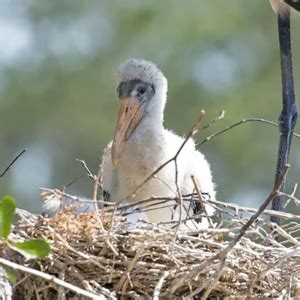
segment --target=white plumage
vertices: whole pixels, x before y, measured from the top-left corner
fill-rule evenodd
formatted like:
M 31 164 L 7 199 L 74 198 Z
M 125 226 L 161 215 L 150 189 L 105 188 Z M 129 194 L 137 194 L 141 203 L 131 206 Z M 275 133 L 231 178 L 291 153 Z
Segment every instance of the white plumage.
M 173 161 L 161 170 L 158 174 L 144 185 L 133 195 L 132 194 L 141 183 L 154 171 L 165 162 L 174 156 L 185 139 L 164 128 L 163 123 L 164 109 L 167 97 L 167 80 L 154 63 L 137 59 L 129 59 L 118 68 L 118 94 L 120 101 L 120 108 L 114 140 L 107 146 L 103 156 L 103 188 L 106 194 L 109 193 L 111 201 L 120 201 L 135 202 L 155 196 L 173 197 L 177 196 L 175 180 L 175 165 Z M 180 153 L 178 157 L 178 185 L 183 196 L 195 192 L 191 176 L 194 175 L 197 183 L 203 193 L 208 193 L 211 199 L 215 199 L 215 191 L 209 164 L 202 153 L 195 149 L 195 142 L 191 138 Z M 174 211 L 174 206 L 148 211 L 131 220 L 141 218 L 154 223 L 165 222 L 179 219 L 179 206 Z M 187 216 L 188 203 L 183 210 L 182 219 Z M 210 207 L 205 208 L 211 216 L 214 210 Z M 202 227 L 207 225 L 207 220 L 202 218 Z

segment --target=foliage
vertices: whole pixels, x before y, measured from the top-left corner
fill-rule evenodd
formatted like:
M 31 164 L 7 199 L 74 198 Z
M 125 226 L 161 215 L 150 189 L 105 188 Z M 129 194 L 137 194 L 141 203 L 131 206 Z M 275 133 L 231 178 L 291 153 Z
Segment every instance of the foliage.
M 50 245 L 46 241 L 39 239 L 32 239 L 21 242 L 11 242 L 8 237 L 11 231 L 12 223 L 16 208 L 16 203 L 14 199 L 10 196 L 5 196 L 0 202 L 0 243 L 2 238 L 2 244 L 18 252 L 23 255 L 27 259 L 42 258 L 46 256 L 50 253 Z
M 16 207 L 16 203 L 14 199 L 10 196 L 6 196 L 1 200 L 0 205 L 0 237 L 6 240 L 10 232 Z
M 37 239 L 35 239 L 31 240 L 22 242 L 14 243 L 10 247 L 24 256 L 29 259 L 32 258 L 40 258 L 44 257 L 48 255 L 50 251 L 50 245 L 46 242 L 43 240 Z

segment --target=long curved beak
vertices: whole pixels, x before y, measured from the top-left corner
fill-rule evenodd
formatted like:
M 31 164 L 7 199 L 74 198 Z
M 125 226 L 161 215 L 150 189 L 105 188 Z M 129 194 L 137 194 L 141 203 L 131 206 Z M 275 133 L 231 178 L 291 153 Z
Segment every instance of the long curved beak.
M 113 140 L 111 155 L 112 155 L 112 162 L 115 167 L 123 145 L 128 140 L 134 131 L 137 126 L 144 116 L 145 112 L 145 103 L 141 103 L 134 97 L 129 97 L 125 99 L 122 99 L 120 102 L 118 115 L 117 122 L 115 132 Z

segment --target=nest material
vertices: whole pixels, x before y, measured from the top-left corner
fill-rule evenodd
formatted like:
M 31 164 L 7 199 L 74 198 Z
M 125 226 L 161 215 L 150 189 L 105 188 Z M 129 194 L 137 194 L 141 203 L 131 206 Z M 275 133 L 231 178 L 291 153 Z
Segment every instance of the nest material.
M 299 215 L 281 213 L 286 220 L 286 224 L 280 227 L 258 218 L 237 245 L 230 248 L 231 241 L 240 232 L 240 228 L 247 220 L 241 212 L 251 212 L 251 209 L 244 208 L 215 201 L 210 201 L 219 211 L 218 219 L 219 227 L 203 230 L 191 230 L 177 231 L 169 227 L 140 222 L 135 226 L 129 226 L 124 217 L 112 216 L 112 208 L 104 209 L 100 212 L 75 214 L 72 210 L 59 213 L 53 218 L 38 216 L 19 210 L 19 220 L 12 235 L 13 239 L 21 240 L 40 237 L 50 242 L 52 249 L 51 254 L 42 260 L 26 262 L 19 254 L 9 252 L 10 260 L 45 272 L 83 289 L 110 299 L 119 298 L 191 298 L 207 297 L 212 299 L 228 297 L 268 297 L 273 298 L 281 296 L 292 297 L 300 297 L 300 233 Z M 31 299 L 85 299 L 85 298 L 52 282 L 18 271 L 18 282 L 14 288 L 15 299 Z

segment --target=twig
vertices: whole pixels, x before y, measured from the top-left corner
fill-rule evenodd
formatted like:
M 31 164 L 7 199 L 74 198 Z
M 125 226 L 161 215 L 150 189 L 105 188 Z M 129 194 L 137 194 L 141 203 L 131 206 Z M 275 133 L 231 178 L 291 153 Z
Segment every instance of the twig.
M 256 212 L 256 213 L 252 215 L 250 219 L 244 224 L 240 230 L 239 234 L 233 239 L 226 248 L 210 259 L 212 261 L 218 258 L 222 260 L 234 247 L 241 239 L 246 233 L 247 231 L 259 216 L 279 193 L 282 183 L 283 185 L 284 179 L 289 169 L 289 165 L 286 165 L 283 174 L 280 178 L 280 179 L 269 196 Z
M 98 208 L 97 203 L 98 190 L 98 187 L 102 185 L 100 185 L 100 181 L 102 174 L 102 168 L 100 163 L 99 168 L 97 174 L 98 175 L 94 175 L 94 182 L 95 180 L 93 191 L 93 199 L 95 206 L 95 210 L 99 209 Z
M 240 240 L 245 234 L 246 232 L 259 216 L 267 207 L 278 194 L 286 176 L 289 169 L 290 165 L 286 165 L 281 176 L 280 177 L 278 182 L 274 188 L 272 192 L 266 200 L 259 208 L 255 214 L 253 214 L 246 224 L 241 228 L 240 232 L 234 240 L 230 243 L 229 248 L 233 248 Z
M 119 206 L 118 209 L 122 215 L 129 215 L 133 213 L 141 212 L 146 208 L 158 206 L 165 203 L 171 202 L 178 201 L 178 197 L 151 197 L 140 201 Z M 204 203 L 208 203 L 218 210 L 229 215 L 230 217 L 234 216 L 221 208 L 229 209 L 235 212 L 237 211 L 244 212 L 252 214 L 258 211 L 257 209 L 248 207 L 239 206 L 235 203 L 225 202 L 209 199 L 204 199 L 202 198 Z M 285 212 L 280 212 L 272 210 L 264 210 L 261 214 L 271 216 L 276 216 L 288 220 L 300 220 L 300 216 L 291 213 Z M 199 201 L 199 199 L 194 198 L 197 194 L 182 195 L 184 202 L 192 202 Z M 294 201 L 296 205 L 300 205 L 300 200 L 295 197 L 291 195 L 279 192 L 280 194 Z M 169 222 L 162 222 L 162 224 L 176 223 L 173 221 Z M 153 203 L 145 206 L 140 206 L 148 203 Z M 113 206 L 115 204 L 111 203 L 109 205 Z M 169 207 L 173 206 L 173 204 L 170 204 Z M 204 192 L 202 195 L 206 195 Z M 155 203 L 151 202 L 155 201 Z M 127 210 L 132 209 L 129 211 Z
M 188 299 L 192 298 L 198 294 L 203 290 L 205 290 L 205 292 L 201 298 L 202 299 L 207 299 L 207 298 L 211 292 L 216 286 L 222 274 L 222 271 L 225 265 L 225 257 L 224 257 L 219 264 L 218 268 L 217 273 L 213 279 L 209 279 L 207 280 L 207 284 L 204 284 L 193 292 L 193 293 L 189 295 Z
M 98 170 L 97 175 L 95 175 L 91 172 L 86 163 L 84 160 L 76 159 L 76 161 L 80 162 L 84 169 L 86 170 L 88 177 L 92 178 L 94 181 L 93 194 L 92 201 L 93 199 L 94 209 L 97 217 L 97 221 L 99 225 L 101 231 L 105 230 L 101 219 L 99 215 L 97 200 L 98 188 L 100 185 L 99 183 L 102 172 L 101 165 L 99 165 L 99 169 Z
M 286 165 L 283 173 L 278 182 L 269 196 L 256 212 L 256 213 L 252 215 L 250 219 L 244 224 L 240 230 L 239 234 L 229 243 L 227 247 L 215 255 L 208 259 L 203 263 L 201 265 L 194 269 L 194 272 L 191 272 L 189 276 L 190 277 L 200 270 L 204 269 L 208 265 L 216 260 L 220 260 L 221 262 L 226 258 L 229 253 L 236 245 L 246 233 L 247 231 L 252 225 L 259 216 L 279 193 L 282 184 L 283 184 L 284 180 L 289 168 L 289 165 Z
M 54 234 L 57 239 L 61 241 L 64 247 L 72 252 L 73 252 L 79 256 L 80 258 L 85 259 L 89 261 L 99 267 L 100 269 L 105 270 L 105 267 L 103 266 L 91 255 L 86 254 L 75 249 L 74 247 L 70 246 L 68 242 L 60 235 L 54 230 L 50 227 L 48 225 L 48 230 Z
M 222 112 L 221 110 L 216 118 L 212 120 L 207 124 L 200 128 L 202 129 L 200 130 L 207 129 L 210 127 L 216 122 L 224 118 L 225 116 L 225 112 L 223 109 Z
M 125 282 L 128 274 L 133 270 L 136 265 L 138 261 L 138 260 L 144 251 L 144 247 L 143 247 L 141 248 L 140 248 L 132 260 L 129 264 L 127 268 L 127 270 L 120 279 L 116 287 L 116 290 L 119 291 L 121 289 Z
M 182 217 L 183 201 L 181 191 L 178 184 L 178 169 L 177 160 L 178 156 L 190 138 L 197 132 L 202 121 L 205 115 L 205 111 L 201 110 L 198 118 L 188 133 L 187 136 L 182 144 L 179 148 L 175 155 L 169 162 L 174 161 L 175 167 L 175 183 L 178 197 L 179 201 L 179 216 L 177 224 L 175 229 L 175 233 L 171 249 L 171 255 L 173 256 L 174 245 L 175 243 L 177 234 L 179 229 L 182 222 Z M 156 174 L 156 172 L 159 168 L 151 174 L 146 180 L 145 183 Z
M 97 295 L 91 292 L 89 292 L 71 284 L 64 281 L 46 273 L 37 270 L 24 266 L 17 264 L 6 259 L 0 257 L 0 264 L 4 265 L 13 269 L 16 270 L 34 275 L 35 276 L 42 278 L 47 281 L 54 283 L 59 286 L 61 286 L 78 294 L 87 297 L 91 299 L 103 300 L 106 299 L 103 295 Z
M 65 184 L 63 188 L 62 189 L 63 191 L 67 191 L 65 190 L 72 185 L 80 179 L 84 177 L 86 174 L 80 174 L 82 175 L 78 176 L 70 181 L 69 183 Z
M 40 188 L 39 188 L 42 192 L 43 191 L 47 192 L 56 196 L 60 196 L 62 195 L 65 197 L 75 201 L 75 202 L 88 203 L 94 203 L 94 200 L 90 199 L 80 198 L 81 197 L 71 195 L 59 189 Z M 108 206 L 115 206 L 115 203 L 101 200 L 97 200 L 97 203 L 102 204 Z
M 126 210 L 135 206 L 141 206 L 141 205 L 149 202 L 158 201 L 160 200 L 164 202 L 160 202 L 162 203 L 170 201 L 170 202 L 179 201 L 178 197 L 177 196 L 173 197 L 151 196 L 151 197 L 132 203 L 128 203 L 118 206 L 118 210 Z M 191 193 L 182 196 L 185 202 L 186 201 L 194 201 L 194 199 L 190 199 L 190 197 L 197 196 L 197 193 Z M 208 195 L 208 193 L 202 193 L 202 195 Z
M 227 202 L 223 202 L 216 200 L 204 200 L 206 203 L 206 201 L 212 204 L 216 204 L 216 205 L 236 211 L 236 210 L 249 213 L 256 213 L 258 209 L 246 207 L 241 207 L 236 204 Z M 300 222 L 300 216 L 293 214 L 285 212 L 280 212 L 272 210 L 263 210 L 262 214 L 270 216 L 274 215 L 284 219 L 292 219 L 299 220 Z M 283 195 L 293 200 L 294 200 L 292 196 L 287 194 L 281 193 Z M 298 201 L 300 200 L 296 199 L 294 199 Z M 184 200 L 187 201 L 189 200 Z
M 207 219 L 210 225 L 210 227 L 214 227 L 213 226 L 211 219 L 208 215 L 206 208 L 204 204 L 204 200 L 202 195 L 198 186 L 195 178 L 193 174 L 191 177 L 191 178 L 194 185 L 194 186 L 199 198 L 199 202 L 201 207 L 201 211 L 203 211 L 206 216 Z
M 182 196 L 178 183 L 178 173 L 177 156 L 174 161 L 175 167 L 175 183 L 178 197 L 179 201 L 179 217 L 175 228 L 175 232 L 171 249 L 171 256 L 173 256 L 174 247 L 176 240 L 178 231 L 182 222 L 182 217 L 183 201 Z
M 153 300 L 159 300 L 160 298 L 160 292 L 162 287 L 165 280 L 169 275 L 170 273 L 169 271 L 165 271 L 159 280 L 155 287 L 153 294 Z
M 112 211 L 111 214 L 110 221 L 110 225 L 107 231 L 106 238 L 106 240 L 105 238 L 107 244 L 111 249 L 116 257 L 117 256 L 120 254 L 118 252 L 113 246 L 110 242 L 111 231 L 112 231 L 114 225 L 114 221 L 116 210 L 116 206 L 114 206 Z
M 300 241 L 297 240 L 297 238 L 295 238 L 287 233 L 282 227 L 275 223 L 273 223 L 273 227 L 274 231 L 275 231 L 280 234 L 281 237 L 286 238 L 286 240 L 290 243 L 297 245 L 300 247 Z
M 288 198 L 284 207 L 286 207 L 290 200 L 293 200 L 298 207 L 300 204 L 300 199 L 299 199 L 294 196 L 295 194 L 295 188 L 290 195 L 283 192 L 281 192 L 278 194 L 284 197 Z M 295 187 L 296 189 L 297 185 L 295 185 Z
M 99 211 L 97 203 L 98 188 L 100 179 L 102 172 L 101 165 L 99 165 L 99 168 L 96 176 L 94 176 L 94 180 L 93 195 L 93 200 L 95 212 L 97 217 L 97 221 L 100 227 L 100 230 L 104 231 L 104 227 L 101 218 L 99 214 Z M 101 211 L 102 213 L 102 210 Z
M 126 212 L 121 214 L 122 216 L 126 216 L 138 213 L 153 211 L 155 210 L 156 211 L 160 209 L 167 208 L 168 208 L 172 209 L 174 206 L 174 204 L 160 205 L 164 203 L 165 202 L 161 202 L 159 203 L 151 203 L 148 205 L 141 208 L 136 208 L 129 212 Z M 178 221 L 173 221 L 176 222 Z
M 213 279 L 211 283 L 207 288 L 207 289 L 202 297 L 202 299 L 207 299 L 207 298 L 215 287 L 216 287 L 220 278 L 222 274 L 223 269 L 225 265 L 225 258 L 223 258 L 220 263 L 219 266 L 217 274 L 214 279 Z
M 0 178 L 2 178 L 6 173 L 19 158 L 27 151 L 27 149 L 23 149 L 13 160 L 0 175 Z
M 93 174 L 88 167 L 85 161 L 80 159 L 76 159 L 77 163 L 78 161 L 86 171 L 87 172 L 87 176 L 93 179 L 94 181 L 95 179 L 95 175 L 93 175 Z
M 297 254 L 298 253 L 300 253 L 300 248 L 298 247 L 299 248 L 295 248 L 290 251 L 278 260 L 275 262 L 269 265 L 268 266 L 265 270 L 261 271 L 254 279 L 251 285 L 250 289 L 252 289 L 255 283 L 256 282 L 262 278 L 267 275 L 268 271 L 269 273 L 272 269 L 280 267 L 280 265 L 286 261 L 287 259 L 288 258 Z
M 94 180 L 93 195 L 93 201 L 96 217 L 97 222 L 99 225 L 101 231 L 105 231 L 105 229 L 102 222 L 97 203 L 98 187 L 101 187 L 100 183 L 100 179 L 102 175 L 102 168 L 100 163 L 98 170 L 97 175 L 93 175 L 91 171 L 89 169 L 87 165 L 84 160 L 77 159 L 82 165 L 87 172 L 88 176 Z M 113 210 L 111 224 L 110 228 L 107 231 L 107 235 L 106 242 L 109 247 L 113 252 L 116 255 L 118 255 L 118 251 L 114 248 L 109 239 L 110 235 L 110 231 L 113 225 L 114 212 L 115 208 Z M 101 212 L 102 214 L 102 209 Z
M 259 122 L 271 125 L 275 127 L 280 127 L 276 123 L 271 121 L 260 118 L 251 118 L 247 119 L 243 119 L 217 132 L 207 137 L 197 144 L 197 147 L 199 147 L 206 143 L 207 142 L 228 131 L 242 124 L 245 124 L 251 122 Z M 300 134 L 294 133 L 293 134 L 294 136 L 298 138 L 300 138 Z

